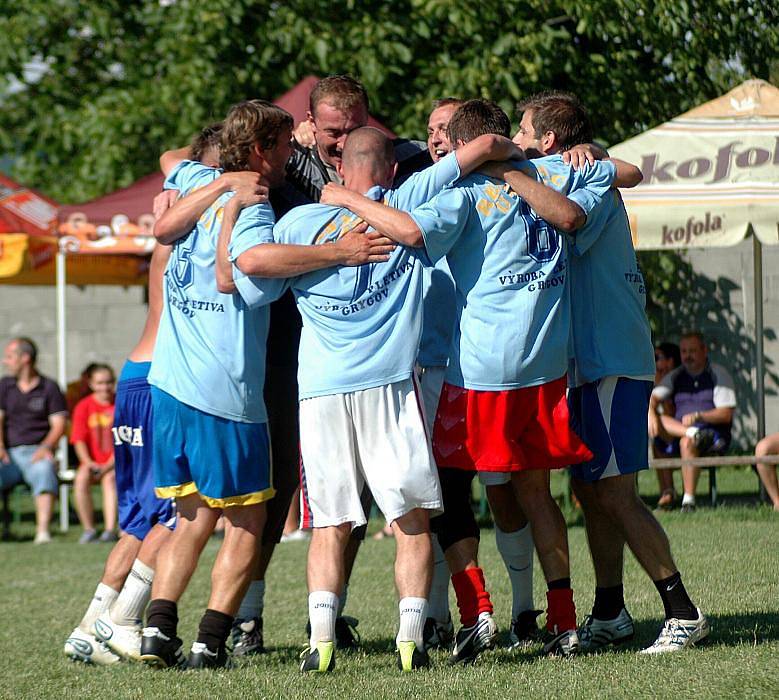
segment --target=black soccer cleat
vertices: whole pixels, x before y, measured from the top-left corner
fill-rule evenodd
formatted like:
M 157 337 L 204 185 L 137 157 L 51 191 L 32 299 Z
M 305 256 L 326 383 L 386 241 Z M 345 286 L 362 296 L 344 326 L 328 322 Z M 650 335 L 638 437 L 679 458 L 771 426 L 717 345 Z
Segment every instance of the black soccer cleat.
M 472 663 L 481 651 L 494 648 L 497 637 L 497 627 L 492 616 L 489 612 L 482 612 L 475 623 L 470 626 L 460 628 L 456 634 L 455 643 L 449 660 L 449 664 L 466 663 Z
M 526 610 L 519 613 L 518 617 L 512 620 L 509 635 L 509 648 L 516 649 L 526 648 L 542 641 L 541 631 L 539 630 L 536 619 L 543 611 L 537 610 Z
M 347 652 L 355 650 L 359 647 L 360 639 L 360 635 L 356 628 L 359 624 L 359 620 L 350 616 L 338 616 L 335 622 L 335 648 L 340 651 L 345 651 Z M 311 625 L 309 620 L 305 629 L 307 638 L 311 636 Z
M 265 652 L 263 633 L 263 621 L 261 617 L 255 617 L 247 620 L 237 619 L 233 623 L 231 634 L 233 648 L 232 649 L 233 656 L 237 657 L 261 654 Z
M 140 660 L 151 667 L 163 669 L 168 668 L 183 668 L 186 664 L 182 646 L 182 640 L 177 637 L 169 637 L 163 633 L 156 627 L 145 627 L 142 633 Z
M 187 664 L 187 669 L 216 669 L 228 667 L 229 662 L 229 658 L 224 644 L 220 645 L 219 649 L 215 651 L 210 650 L 205 643 L 199 642 L 194 642 L 192 646 Z

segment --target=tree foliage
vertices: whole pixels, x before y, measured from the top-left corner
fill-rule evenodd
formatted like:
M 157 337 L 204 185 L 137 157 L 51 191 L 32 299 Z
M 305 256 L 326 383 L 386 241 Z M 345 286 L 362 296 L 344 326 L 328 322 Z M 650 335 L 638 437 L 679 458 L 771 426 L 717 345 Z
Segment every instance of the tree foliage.
M 591 110 L 601 141 L 614 143 L 719 94 L 749 76 L 770 79 L 779 46 L 779 23 L 771 0 L 529 0 L 518 4 L 488 0 L 467 4 L 446 0 L 286 0 L 208 0 L 0 0 L 0 151 L 15 154 L 14 176 L 64 202 L 80 201 L 113 190 L 155 169 L 160 150 L 186 142 L 202 125 L 223 115 L 231 103 L 249 97 L 275 98 L 306 75 L 348 72 L 360 78 L 370 91 L 372 112 L 398 134 L 421 137 L 431 100 L 446 95 L 489 97 L 510 111 L 520 97 L 547 87 L 579 92 Z

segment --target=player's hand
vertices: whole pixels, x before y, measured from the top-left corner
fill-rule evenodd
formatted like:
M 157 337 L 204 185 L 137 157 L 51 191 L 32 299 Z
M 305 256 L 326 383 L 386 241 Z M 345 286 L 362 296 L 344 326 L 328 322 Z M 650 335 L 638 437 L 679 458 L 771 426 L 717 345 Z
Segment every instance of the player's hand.
M 300 122 L 294 130 L 292 135 L 296 142 L 300 145 L 307 148 L 313 148 L 316 143 L 314 131 L 310 121 L 306 120 Z
M 45 460 L 53 460 L 53 451 L 44 445 L 40 445 L 32 455 L 31 460 L 33 462 Z
M 11 463 L 10 462 L 10 457 L 7 451 L 4 447 L 0 447 L 0 463 L 7 464 Z
M 698 419 L 698 415 L 695 413 L 691 413 L 689 414 L 685 414 L 682 418 L 682 424 L 686 427 L 690 427 L 694 426 Z
M 153 214 L 155 221 L 159 220 L 162 215 L 170 208 L 171 208 L 178 198 L 181 193 L 177 190 L 170 189 L 172 190 L 164 190 L 155 197 L 153 201 Z
M 510 139 L 505 137 L 497 136 L 497 149 L 492 152 L 493 157 L 497 160 L 507 160 L 511 159 L 518 160 L 525 160 L 526 158 L 524 151 L 515 143 Z
M 232 206 L 241 209 L 252 205 L 264 203 L 268 201 L 269 191 L 268 187 L 262 182 L 260 173 L 248 172 L 239 172 L 225 173 L 222 177 L 229 177 L 226 181 L 230 190 L 234 191 L 235 195 L 231 200 Z
M 581 169 L 587 165 L 594 165 L 595 161 L 608 158 L 608 153 L 603 149 L 594 144 L 581 144 L 563 152 L 563 159 L 566 164 L 570 164 L 575 170 Z
M 353 193 L 345 187 L 336 183 L 330 182 L 325 185 L 320 196 L 320 203 L 328 205 L 347 208 Z
M 477 171 L 489 177 L 497 179 L 504 180 L 506 172 L 511 169 L 508 164 L 502 161 L 488 161 L 481 165 Z
M 342 264 L 348 266 L 357 266 L 370 263 L 386 262 L 396 246 L 395 242 L 375 231 L 367 232 L 368 224 L 362 223 L 342 236 L 333 245 L 339 248 L 342 255 Z

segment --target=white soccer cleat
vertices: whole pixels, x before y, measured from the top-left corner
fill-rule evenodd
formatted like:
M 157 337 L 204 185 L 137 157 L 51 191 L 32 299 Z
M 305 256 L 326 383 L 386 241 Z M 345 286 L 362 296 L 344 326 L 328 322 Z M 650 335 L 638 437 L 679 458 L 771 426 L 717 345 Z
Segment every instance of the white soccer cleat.
M 653 644 L 639 652 L 645 654 L 657 654 L 677 652 L 701 642 L 708 637 L 711 630 L 709 623 L 701 611 L 697 608 L 698 616 L 696 620 L 683 620 L 676 618 L 670 618 L 665 620 L 658 637 Z
M 134 661 L 140 661 L 141 639 L 142 629 L 140 625 L 120 625 L 112 620 L 108 610 L 98 617 L 93 626 L 95 637 L 104 644 L 116 654 L 123 658 Z
M 90 664 L 103 665 L 111 665 L 119 662 L 120 658 L 94 636 L 83 631 L 81 628 L 77 627 L 73 631 L 65 643 L 63 652 L 72 660 Z
M 578 630 L 581 652 L 595 652 L 605 648 L 610 645 L 617 645 L 632 639 L 634 635 L 634 622 L 624 606 L 617 617 L 611 620 L 600 620 L 590 615 L 585 620 L 583 624 Z

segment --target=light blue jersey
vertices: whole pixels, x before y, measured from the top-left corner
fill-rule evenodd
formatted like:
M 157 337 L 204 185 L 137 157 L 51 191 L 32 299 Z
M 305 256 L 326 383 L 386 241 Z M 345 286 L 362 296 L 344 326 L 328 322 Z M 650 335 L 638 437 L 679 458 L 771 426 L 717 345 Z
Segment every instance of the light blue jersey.
M 205 212 L 192 231 L 175 242 L 164 276 L 164 306 L 148 382 L 185 404 L 210 414 L 235 421 L 261 423 L 267 420 L 263 397 L 268 308 L 250 309 L 239 294 L 223 294 L 217 291 L 214 268 L 217 242 L 225 204 L 233 193 L 222 194 Z M 184 161 L 171 172 L 166 181 L 166 188 L 178 189 L 184 195 L 208 184 L 220 175 L 222 171 L 191 161 Z M 271 241 L 275 216 L 269 204 L 257 206 L 250 235 L 256 243 Z
M 586 225 L 576 233 L 572 240 L 569 270 L 572 304 L 572 330 L 574 357 L 573 385 L 577 386 L 609 376 L 622 376 L 653 379 L 655 370 L 654 353 L 649 324 L 645 312 L 645 282 L 636 258 L 626 212 L 618 190 L 612 190 L 588 216 Z
M 445 258 L 440 258 L 434 267 L 426 266 L 423 270 L 423 298 L 424 320 L 417 361 L 420 367 L 446 367 L 456 318 L 456 302 L 454 281 Z
M 411 213 L 423 234 L 428 255 L 434 261 L 446 255 L 456 286 L 457 318 L 446 377 L 448 383 L 475 390 L 498 391 L 537 385 L 558 379 L 566 373 L 569 353 L 570 305 L 567 282 L 567 242 L 555 229 L 537 216 L 533 210 L 507 186 L 478 173 L 466 178 Z M 614 166 L 607 162 L 577 172 L 564 164 L 560 158 L 551 157 L 521 166 L 527 172 L 549 180 L 550 184 L 567 195 L 588 214 L 600 201 L 614 179 Z
M 406 379 L 412 375 L 422 326 L 422 274 L 424 250 L 397 246 L 387 262 L 351 267 L 330 268 L 289 279 L 287 284 L 294 292 L 303 321 L 300 346 L 298 383 L 300 399 L 372 388 Z M 275 241 L 288 244 L 321 244 L 335 241 L 361 221 L 347 210 L 320 204 L 312 204 L 296 208 L 282 218 L 274 228 Z M 376 186 L 367 193 L 368 197 L 399 209 L 410 210 L 434 196 L 443 187 L 459 178 L 459 168 L 455 155 L 451 154 L 432 167 L 415 174 L 396 190 L 388 191 Z M 250 278 L 236 272 L 235 282 L 250 304 L 268 304 L 283 292 L 284 284 L 261 278 Z M 247 248 L 242 237 L 250 230 L 240 218 L 233 235 L 230 256 L 234 261 Z

